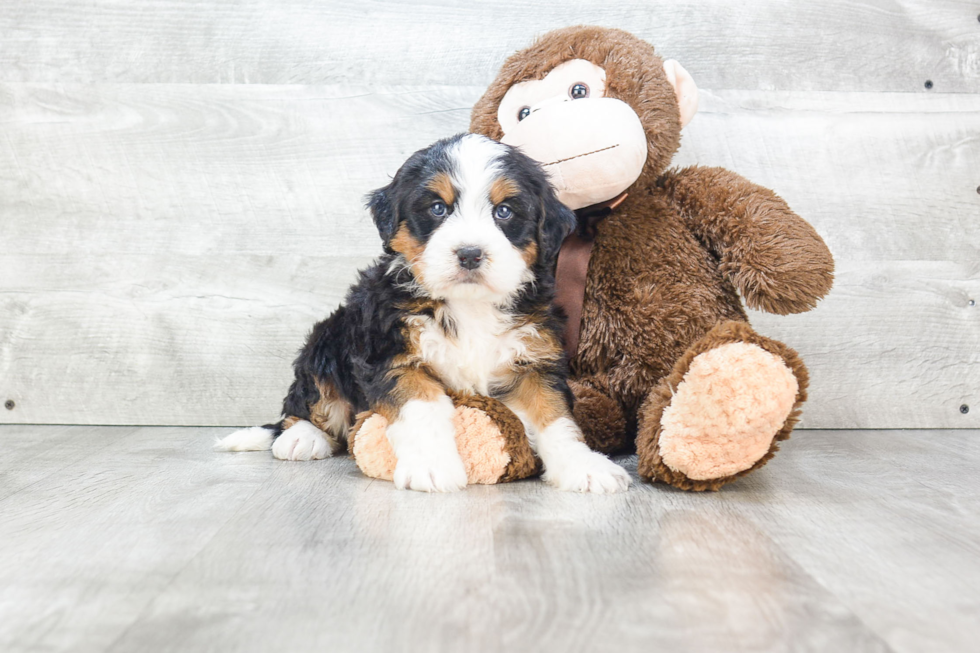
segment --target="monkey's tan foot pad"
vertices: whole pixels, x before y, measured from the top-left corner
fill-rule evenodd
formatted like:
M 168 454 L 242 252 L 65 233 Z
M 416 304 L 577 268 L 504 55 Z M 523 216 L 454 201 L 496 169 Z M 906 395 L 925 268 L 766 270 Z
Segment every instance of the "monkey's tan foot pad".
M 799 388 L 797 379 L 783 359 L 755 345 L 743 342 L 732 342 L 713 348 L 694 357 L 660 416 L 656 452 L 659 462 L 671 471 L 695 482 L 689 489 L 718 489 L 712 481 L 731 477 L 752 468 L 769 453 L 776 437 L 792 412 Z

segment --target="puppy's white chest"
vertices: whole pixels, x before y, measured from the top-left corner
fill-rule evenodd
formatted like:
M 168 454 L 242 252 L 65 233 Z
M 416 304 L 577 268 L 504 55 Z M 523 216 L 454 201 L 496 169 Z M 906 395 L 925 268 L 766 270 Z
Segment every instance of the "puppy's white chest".
M 439 376 L 441 381 L 451 389 L 488 395 L 491 384 L 508 376 L 516 359 L 525 352 L 524 335 L 521 330 L 512 328 L 509 317 L 492 307 L 485 308 L 466 306 L 452 311 L 452 321 L 455 326 L 455 334 L 447 333 L 436 321 L 429 318 L 421 318 L 419 340 L 421 357 Z

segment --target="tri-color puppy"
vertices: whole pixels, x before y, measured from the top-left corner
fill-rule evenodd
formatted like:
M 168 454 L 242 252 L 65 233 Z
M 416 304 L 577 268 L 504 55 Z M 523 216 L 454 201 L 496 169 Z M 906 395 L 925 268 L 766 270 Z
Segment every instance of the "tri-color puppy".
M 315 325 L 294 366 L 295 378 L 284 401 L 283 419 L 277 424 L 236 431 L 214 447 L 226 451 L 268 449 L 280 460 L 314 460 L 342 451 L 354 414 L 367 409 L 383 414 L 389 421 L 388 436 L 397 460 L 393 483 L 399 488 L 427 491 L 461 490 L 468 482 L 454 439 L 453 406 L 446 389 L 497 397 L 522 419 L 532 445 L 544 463 L 546 481 L 562 489 L 602 493 L 626 490 L 630 477 L 606 457 L 589 449 L 571 416 L 560 321 L 552 307 L 554 266 L 559 246 L 575 225 L 575 216 L 560 203 L 537 163 L 513 148 L 477 135 L 456 135 L 413 154 L 387 186 L 370 194 L 368 205 L 387 251 L 372 267 L 362 271 L 343 304 L 329 318 Z

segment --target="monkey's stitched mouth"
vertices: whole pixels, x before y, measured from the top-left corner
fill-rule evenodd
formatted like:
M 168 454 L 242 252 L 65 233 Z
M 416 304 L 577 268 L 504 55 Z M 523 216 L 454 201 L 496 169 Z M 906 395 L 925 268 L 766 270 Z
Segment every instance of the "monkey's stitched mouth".
M 616 144 L 588 152 L 547 163 L 541 164 L 544 166 L 556 165 L 564 162 L 583 157 L 613 149 L 620 146 L 620 144 Z

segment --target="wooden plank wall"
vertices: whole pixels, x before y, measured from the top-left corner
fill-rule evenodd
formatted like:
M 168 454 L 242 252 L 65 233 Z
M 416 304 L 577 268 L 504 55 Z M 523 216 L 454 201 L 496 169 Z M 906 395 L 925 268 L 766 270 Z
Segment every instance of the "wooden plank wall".
M 800 349 L 814 378 L 803 425 L 814 428 L 980 427 L 980 6 L 972 0 L 834 0 L 805 4 L 786 0 L 588 0 L 473 3 L 461 0 L 398 2 L 299 0 L 148 0 L 144 2 L 7 0 L 0 7 L 0 401 L 13 400 L 13 409 L 0 409 L 0 423 L 232 425 L 260 423 L 275 417 L 290 374 L 290 361 L 310 325 L 337 305 L 356 270 L 379 252 L 376 233 L 360 203 L 365 192 L 384 183 L 411 151 L 467 127 L 470 107 L 508 54 L 554 26 L 587 23 L 628 28 L 686 66 L 702 87 L 702 112 L 687 129 L 677 163 L 723 165 L 778 191 L 826 238 L 838 260 L 837 285 L 816 311 L 796 317 L 752 315 L 757 328 Z

